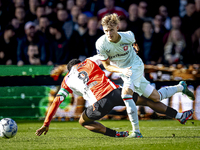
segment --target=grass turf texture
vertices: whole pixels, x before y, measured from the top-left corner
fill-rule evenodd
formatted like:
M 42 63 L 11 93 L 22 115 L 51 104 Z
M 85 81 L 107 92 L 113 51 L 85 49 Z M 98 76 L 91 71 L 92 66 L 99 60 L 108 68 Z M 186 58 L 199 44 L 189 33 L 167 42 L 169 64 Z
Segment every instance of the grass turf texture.
M 47 149 L 66 150 L 71 149 L 92 150 L 90 149 L 99 150 L 99 149 L 106 150 L 128 150 L 132 149 L 139 150 L 174 150 L 178 149 L 183 150 L 200 150 L 200 121 L 193 120 L 189 120 L 186 125 L 181 125 L 178 121 L 174 120 L 149 120 L 147 121 L 140 121 L 140 130 L 144 137 L 139 139 L 131 138 L 114 138 L 91 132 L 79 125 L 79 123 L 75 121 L 73 122 L 52 122 L 50 126 L 49 132 L 44 136 L 37 137 L 35 134 L 36 129 L 40 128 L 43 122 L 28 122 L 16 121 L 18 125 L 18 132 L 15 137 L 10 139 L 6 139 L 0 138 L 0 150 L 12 150 L 39 149 L 43 150 Z M 130 122 L 126 120 L 114 121 L 109 120 L 105 121 L 99 121 L 104 125 L 118 131 L 123 131 L 130 130 L 131 128 Z

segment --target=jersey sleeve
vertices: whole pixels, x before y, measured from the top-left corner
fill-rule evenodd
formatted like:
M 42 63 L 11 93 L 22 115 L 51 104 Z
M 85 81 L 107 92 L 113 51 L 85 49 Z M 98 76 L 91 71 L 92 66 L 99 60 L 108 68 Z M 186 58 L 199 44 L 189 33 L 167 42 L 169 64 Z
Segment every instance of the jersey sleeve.
M 135 43 L 136 41 L 134 33 L 131 31 L 127 31 L 127 36 L 128 40 L 132 43 Z
M 99 66 L 103 63 L 100 61 L 99 55 L 94 55 L 94 56 L 87 58 L 90 60 L 94 62 Z
M 97 40 L 96 45 L 97 55 L 98 55 L 100 60 L 107 60 L 108 59 L 108 55 L 106 53 L 103 45 L 102 38 L 101 38 Z

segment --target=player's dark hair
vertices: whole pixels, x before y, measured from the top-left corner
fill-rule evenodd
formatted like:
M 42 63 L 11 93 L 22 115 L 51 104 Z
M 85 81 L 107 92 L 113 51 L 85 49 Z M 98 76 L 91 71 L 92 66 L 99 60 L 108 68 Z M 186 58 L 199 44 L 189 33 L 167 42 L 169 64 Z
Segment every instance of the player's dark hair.
M 75 65 L 81 62 L 79 59 L 73 59 L 70 61 L 69 62 L 67 65 L 67 68 L 70 73 L 71 68 Z

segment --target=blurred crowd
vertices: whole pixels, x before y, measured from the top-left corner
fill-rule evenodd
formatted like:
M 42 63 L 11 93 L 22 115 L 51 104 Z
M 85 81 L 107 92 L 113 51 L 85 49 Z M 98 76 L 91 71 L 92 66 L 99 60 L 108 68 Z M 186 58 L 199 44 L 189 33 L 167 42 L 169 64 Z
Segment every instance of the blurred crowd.
M 140 48 L 139 55 L 145 64 L 153 64 L 151 65 L 162 64 L 168 65 L 175 64 L 200 64 L 200 0 L 153 0 L 149 1 L 141 0 L 0 0 L 0 65 L 54 65 L 65 64 L 73 58 L 78 58 L 81 60 L 96 54 L 95 42 L 100 36 L 104 34 L 101 25 L 101 18 L 108 14 L 117 13 L 120 17 L 119 31 L 124 31 L 131 30 L 135 35 L 136 40 Z

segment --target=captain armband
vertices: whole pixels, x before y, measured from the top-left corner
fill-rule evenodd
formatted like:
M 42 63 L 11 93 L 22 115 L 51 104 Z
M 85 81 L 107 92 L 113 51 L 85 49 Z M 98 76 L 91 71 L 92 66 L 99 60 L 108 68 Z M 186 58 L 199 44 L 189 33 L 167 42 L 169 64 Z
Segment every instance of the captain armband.
M 67 97 L 69 93 L 66 89 L 62 88 L 58 91 L 57 97 L 58 96 L 60 96 L 60 100 L 62 101 Z

